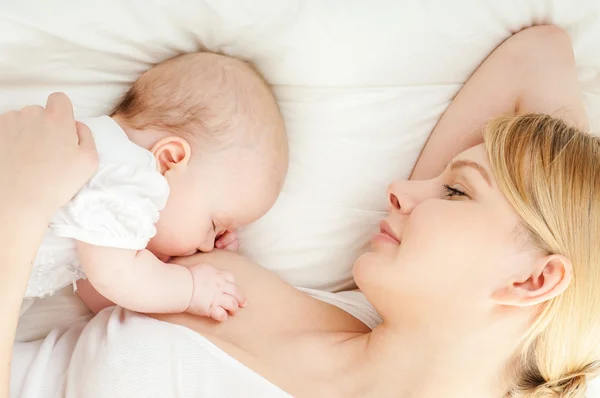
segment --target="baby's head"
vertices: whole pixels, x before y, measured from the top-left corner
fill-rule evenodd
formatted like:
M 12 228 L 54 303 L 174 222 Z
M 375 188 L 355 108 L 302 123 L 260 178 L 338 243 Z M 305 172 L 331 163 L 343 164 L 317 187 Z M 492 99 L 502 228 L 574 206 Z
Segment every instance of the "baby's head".
M 288 161 L 287 142 L 283 121 L 277 104 L 268 85 L 250 65 L 237 59 L 210 53 L 196 53 L 175 57 L 160 64 L 143 74 L 115 109 L 112 116 L 121 126 L 133 142 L 146 148 L 154 154 L 160 172 L 167 178 L 171 191 L 168 202 L 157 224 L 157 234 L 150 242 L 147 248 L 160 257 L 187 255 L 197 250 L 208 251 L 213 250 L 215 238 L 227 230 L 233 230 L 256 220 L 266 213 L 275 202 L 286 174 Z

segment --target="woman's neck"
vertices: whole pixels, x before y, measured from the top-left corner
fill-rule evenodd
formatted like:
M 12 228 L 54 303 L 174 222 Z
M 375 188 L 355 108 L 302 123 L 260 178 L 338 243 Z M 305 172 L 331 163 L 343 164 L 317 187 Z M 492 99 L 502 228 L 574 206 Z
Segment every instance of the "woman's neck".
M 418 330 L 394 327 L 384 322 L 370 333 L 347 341 L 339 347 L 340 363 L 345 364 L 343 369 L 339 368 L 339 379 L 345 396 L 375 397 L 379 398 L 392 397 L 417 397 L 421 398 L 436 397 L 499 397 L 508 388 L 506 373 L 507 366 L 518 345 L 518 332 L 511 333 L 507 328 L 475 326 L 442 328 Z

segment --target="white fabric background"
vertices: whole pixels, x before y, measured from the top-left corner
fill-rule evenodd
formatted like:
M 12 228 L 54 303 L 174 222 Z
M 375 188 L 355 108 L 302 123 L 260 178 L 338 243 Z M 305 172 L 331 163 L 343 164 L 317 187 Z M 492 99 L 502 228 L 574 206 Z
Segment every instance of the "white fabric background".
M 594 129 L 600 132 L 600 3 L 596 0 L 401 0 L 161 0 L 52 0 L 1 0 L 0 5 L 0 112 L 33 103 L 43 104 L 50 91 L 65 91 L 74 101 L 78 119 L 106 113 L 140 73 L 159 61 L 180 53 L 207 49 L 253 60 L 272 84 L 284 114 L 290 142 L 290 169 L 282 195 L 270 213 L 242 233 L 242 251 L 296 285 L 334 290 L 351 285 L 351 265 L 375 230 L 385 208 L 384 187 L 394 179 L 407 177 L 425 140 L 449 102 L 479 63 L 510 34 L 533 24 L 553 23 L 566 29 L 572 37 L 585 103 Z

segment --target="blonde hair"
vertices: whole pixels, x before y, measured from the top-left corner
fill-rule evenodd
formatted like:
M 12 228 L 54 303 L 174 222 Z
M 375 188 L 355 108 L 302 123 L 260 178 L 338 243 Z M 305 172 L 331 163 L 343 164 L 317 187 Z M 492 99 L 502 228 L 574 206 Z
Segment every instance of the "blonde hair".
M 508 396 L 538 398 L 561 397 L 568 398 L 585 397 L 587 381 L 600 372 L 600 139 L 565 124 L 562 120 L 539 113 L 496 118 L 488 123 L 484 133 L 485 145 L 498 186 L 519 216 L 531 242 L 546 253 L 565 255 L 573 264 L 573 278 L 569 287 L 560 295 L 545 303 L 523 341 L 520 355 L 517 360 L 515 383 Z

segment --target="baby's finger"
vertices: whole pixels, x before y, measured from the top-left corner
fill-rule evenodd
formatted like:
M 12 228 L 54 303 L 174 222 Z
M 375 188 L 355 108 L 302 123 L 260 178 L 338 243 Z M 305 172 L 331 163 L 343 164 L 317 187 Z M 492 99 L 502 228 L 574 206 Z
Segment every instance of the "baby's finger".
M 223 292 L 233 297 L 238 303 L 239 307 L 245 307 L 247 303 L 247 301 L 245 297 L 237 287 L 237 286 L 232 283 L 228 283 L 223 286 Z
M 235 284 L 235 278 L 231 272 L 227 271 L 218 271 L 219 275 L 227 282 L 233 284 Z
M 56 120 L 61 120 L 65 119 L 68 121 L 74 121 L 73 105 L 67 95 L 61 92 L 55 92 L 50 95 L 47 100 L 46 106 L 46 110 L 48 114 L 52 116 Z
M 227 231 L 217 239 L 215 243 L 215 247 L 219 249 L 223 249 L 237 239 L 237 235 L 233 232 L 231 231 Z
M 216 305 L 219 306 L 227 311 L 232 315 L 234 315 L 237 311 L 239 309 L 239 305 L 236 299 L 232 296 L 231 295 L 223 294 L 218 297 L 215 302 Z
M 224 250 L 232 252 L 237 252 L 239 248 L 239 242 L 236 238 L 235 240 L 223 248 Z
M 219 306 L 214 306 L 210 313 L 210 317 L 215 320 L 221 322 L 226 320 L 228 316 L 226 310 Z

